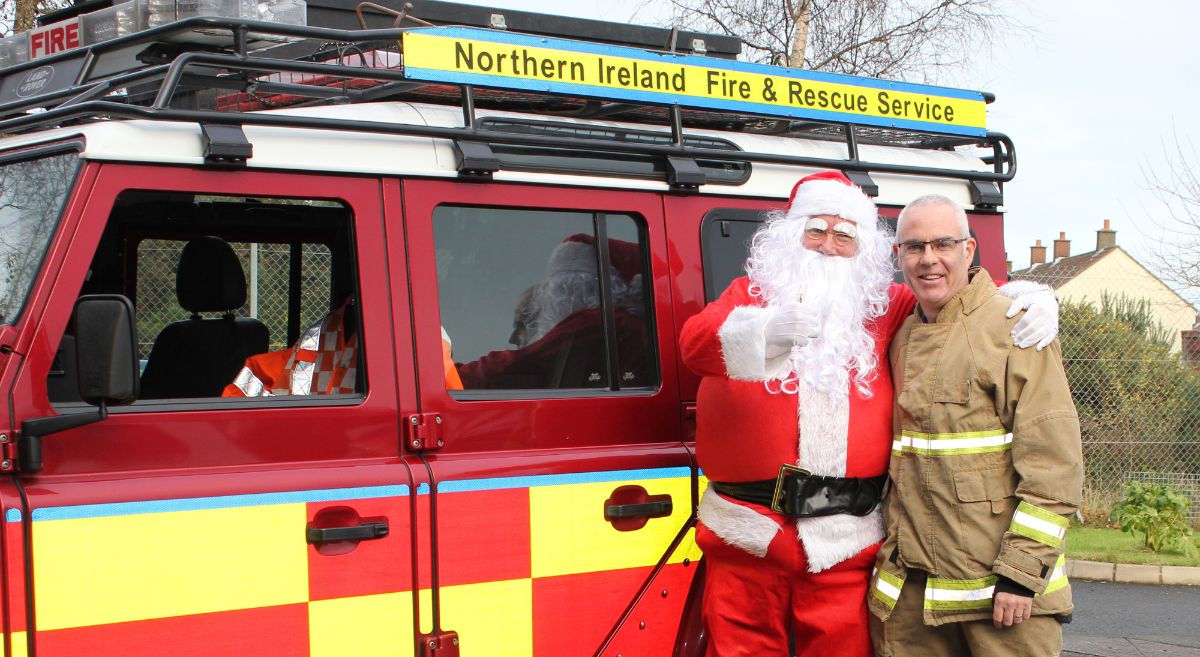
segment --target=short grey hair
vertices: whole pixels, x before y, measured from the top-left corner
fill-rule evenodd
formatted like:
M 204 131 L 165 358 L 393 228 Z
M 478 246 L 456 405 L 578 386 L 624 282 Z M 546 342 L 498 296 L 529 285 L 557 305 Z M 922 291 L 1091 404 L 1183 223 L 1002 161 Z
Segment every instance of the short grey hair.
M 961 238 L 970 236 L 967 216 L 962 207 L 951 199 L 941 194 L 928 194 L 919 197 L 912 201 L 901 210 L 897 222 L 896 231 L 897 237 L 900 233 L 901 226 L 910 210 L 914 208 L 944 206 L 951 208 L 954 212 Z

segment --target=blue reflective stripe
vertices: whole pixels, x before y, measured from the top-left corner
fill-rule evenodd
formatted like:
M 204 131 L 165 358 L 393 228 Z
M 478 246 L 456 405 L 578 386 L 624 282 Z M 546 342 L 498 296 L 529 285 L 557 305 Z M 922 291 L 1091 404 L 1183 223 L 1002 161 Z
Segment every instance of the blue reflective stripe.
M 34 521 L 59 520 L 217 509 L 301 503 L 408 496 L 409 492 L 407 484 L 386 486 L 362 487 L 238 495 L 160 500 L 138 501 L 58 507 L 46 507 L 34 509 L 32 515 Z M 11 508 L 6 515 L 7 522 L 20 521 L 19 510 L 14 520 Z
M 45 507 L 34 509 L 32 515 L 33 521 L 45 521 L 231 508 L 300 503 L 407 496 L 410 490 L 407 485 L 361 487 L 160 500 L 137 501 L 57 507 Z M 660 479 L 690 477 L 691 471 L 686 467 L 660 468 L 462 480 L 438 482 L 438 491 L 444 493 L 509 489 L 633 480 Z M 5 515 L 6 522 L 20 522 L 23 514 L 19 508 L 9 508 Z M 417 495 L 428 495 L 431 489 L 426 482 L 417 486 Z
M 592 483 L 633 480 L 660 479 L 690 477 L 692 471 L 686 467 L 571 473 L 562 474 L 442 481 L 438 483 L 438 493 L 478 491 Z M 426 492 L 419 489 L 418 494 Z

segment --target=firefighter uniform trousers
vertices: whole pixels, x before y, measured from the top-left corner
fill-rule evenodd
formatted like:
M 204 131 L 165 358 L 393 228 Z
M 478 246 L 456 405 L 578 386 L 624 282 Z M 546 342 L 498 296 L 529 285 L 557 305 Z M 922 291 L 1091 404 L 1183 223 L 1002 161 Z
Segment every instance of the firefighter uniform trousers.
M 866 599 L 870 575 L 878 546 L 870 546 L 858 554 L 819 573 L 809 573 L 802 543 L 798 539 L 794 521 L 785 521 L 763 557 L 755 556 L 738 547 L 727 544 L 702 523 L 697 525 L 696 541 L 705 554 L 706 567 L 704 619 L 709 635 L 707 657 L 788 657 L 789 633 L 795 636 L 795 657 L 871 657 Z
M 877 657 L 960 657 L 964 655 L 981 655 L 1000 657 L 1058 657 L 1062 648 L 1062 634 L 1059 621 L 1052 615 L 1036 615 L 1008 628 L 996 628 L 991 620 L 960 621 L 931 626 L 923 623 L 925 587 L 925 575 L 919 571 L 910 570 L 895 607 L 887 622 L 883 622 L 871 615 L 871 632 Z

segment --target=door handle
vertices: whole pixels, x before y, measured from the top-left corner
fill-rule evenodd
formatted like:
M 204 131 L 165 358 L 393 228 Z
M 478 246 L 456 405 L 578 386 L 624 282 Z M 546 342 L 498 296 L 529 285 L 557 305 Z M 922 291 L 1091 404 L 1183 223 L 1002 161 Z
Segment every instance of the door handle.
M 353 508 L 344 506 L 336 506 L 320 509 L 306 526 L 305 534 L 306 540 L 318 554 L 326 556 L 337 556 L 354 551 L 362 541 L 384 538 L 389 535 L 389 525 L 387 516 L 361 517 Z
M 655 500 L 644 503 L 624 504 L 610 504 L 605 506 L 605 518 L 609 520 L 627 518 L 655 518 L 669 516 L 673 509 L 673 505 L 668 495 L 665 500 Z
M 386 537 L 390 531 L 386 520 L 374 522 L 367 522 L 352 526 L 323 528 L 319 527 L 310 527 L 306 529 L 306 539 L 309 544 L 318 544 L 337 541 L 347 541 L 370 540 Z
M 650 518 L 669 517 L 674 509 L 670 494 L 649 495 L 645 489 L 638 485 L 619 486 L 604 503 L 604 518 L 619 531 L 633 531 L 645 526 Z

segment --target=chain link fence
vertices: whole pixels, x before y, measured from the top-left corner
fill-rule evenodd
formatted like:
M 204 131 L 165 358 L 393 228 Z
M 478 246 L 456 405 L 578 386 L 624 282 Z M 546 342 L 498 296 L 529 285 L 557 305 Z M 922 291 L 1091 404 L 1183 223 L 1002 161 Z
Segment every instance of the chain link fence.
M 1200 373 L 1181 356 L 1180 332 L 1190 329 L 1196 310 L 1151 276 L 1131 286 L 1128 277 L 1086 277 L 1086 269 L 1072 270 L 1068 259 L 1013 274 L 1014 278 L 1035 280 L 1054 286 L 1061 302 L 1060 333 L 1064 364 L 1081 423 L 1085 465 L 1084 514 L 1088 521 L 1106 519 L 1115 501 L 1124 497 L 1123 486 L 1131 480 L 1167 484 L 1193 501 L 1190 517 L 1193 524 L 1200 523 Z M 1094 257 L 1095 252 L 1077 258 Z
M 229 243 L 240 260 L 247 282 L 247 303 L 233 313 L 238 316 L 258 318 L 268 327 L 271 351 L 288 346 L 288 304 L 291 246 L 287 244 L 251 243 Z M 185 241 L 155 239 L 142 241 L 138 247 L 136 316 L 141 359 L 147 357 L 159 332 L 169 323 L 186 319 L 191 315 L 178 304 L 175 283 L 176 269 Z M 324 244 L 303 244 L 301 248 L 300 306 L 301 330 L 318 322 L 329 310 L 331 253 Z M 218 313 L 206 313 L 205 316 L 216 317 Z

